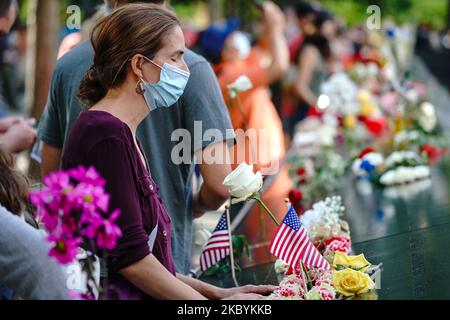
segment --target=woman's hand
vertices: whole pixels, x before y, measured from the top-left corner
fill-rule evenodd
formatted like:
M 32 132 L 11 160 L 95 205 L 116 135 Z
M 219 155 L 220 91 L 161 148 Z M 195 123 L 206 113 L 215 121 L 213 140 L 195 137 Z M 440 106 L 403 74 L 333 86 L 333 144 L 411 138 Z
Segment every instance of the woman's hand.
M 277 287 L 270 285 L 263 285 L 259 286 L 253 285 L 248 285 L 239 287 L 231 288 L 220 288 L 199 280 L 186 276 L 177 273 L 177 278 L 197 291 L 201 294 L 209 299 L 216 300 L 261 300 L 265 299 L 264 295 L 267 295 L 273 292 Z
M 19 122 L 22 118 L 20 117 L 8 117 L 0 119 L 0 133 L 4 133 L 5 132 L 13 125 Z
M 31 127 L 35 125 L 36 121 L 34 118 L 26 119 L 22 117 L 7 117 L 0 119 L 0 133 L 4 133 L 5 132 L 11 127 L 21 122 L 22 121 L 24 121 L 31 126 Z
M 23 119 L 18 119 L 16 120 L 6 121 L 2 124 L 6 131 L 0 133 L 0 142 L 7 151 L 13 153 L 17 153 L 25 150 L 31 147 L 35 141 L 37 133 L 33 126 L 36 120 L 32 119 L 27 120 Z
M 154 298 L 164 300 L 203 300 L 207 298 L 201 294 L 186 281 L 181 281 L 187 277 L 185 276 L 173 276 L 160 262 L 154 255 L 150 254 L 149 255 L 135 263 L 120 270 L 120 273 L 129 281 L 141 290 Z
M 249 294 L 244 293 L 240 293 L 240 294 L 233 295 L 225 298 L 221 300 L 263 300 L 267 299 L 263 296 L 258 294 L 247 293 Z
M 281 9 L 275 4 L 269 1 L 270 2 L 264 2 L 263 9 L 264 7 L 264 15 L 265 33 L 267 34 L 270 45 L 270 51 L 272 62 L 269 68 L 267 69 L 268 73 L 268 81 L 270 84 L 281 79 L 289 69 L 289 50 L 286 38 L 284 34 L 286 19 Z
M 252 297 L 262 299 L 264 298 L 264 295 L 268 295 L 272 293 L 276 288 L 276 286 L 268 285 L 248 285 L 244 286 L 225 289 L 219 288 L 216 294 L 217 299 L 236 300 L 241 300 L 238 298 L 249 299 Z
M 284 14 L 280 7 L 278 6 L 274 3 L 270 1 L 266 1 L 268 2 L 264 2 L 263 6 L 264 16 L 264 21 L 267 27 L 267 31 L 271 31 L 275 30 L 282 33 L 285 28 L 286 22 L 286 19 Z

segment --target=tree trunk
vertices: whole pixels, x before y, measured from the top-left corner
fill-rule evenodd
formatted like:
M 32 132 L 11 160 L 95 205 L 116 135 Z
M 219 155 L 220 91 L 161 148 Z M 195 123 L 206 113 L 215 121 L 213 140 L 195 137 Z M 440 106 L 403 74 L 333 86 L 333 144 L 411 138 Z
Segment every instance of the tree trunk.
M 26 79 L 26 107 L 32 117 L 39 119 L 43 111 L 47 99 L 51 78 L 56 61 L 58 41 L 59 19 L 59 1 L 51 0 L 29 0 L 29 8 L 27 24 L 28 36 L 27 42 L 28 46 L 27 54 Z
M 29 0 L 29 6 L 27 18 L 27 46 L 26 69 L 26 88 L 25 105 L 30 116 L 39 119 L 44 109 L 48 95 L 52 73 L 56 62 L 58 41 L 59 21 L 59 5 L 60 1 L 52 0 Z M 28 175 L 32 181 L 40 181 L 40 165 L 31 159 L 28 171 Z
M 215 22 L 221 19 L 223 15 L 222 8 L 223 10 L 223 5 L 222 0 L 210 0 L 209 3 L 208 7 L 209 11 L 210 19 L 211 22 Z

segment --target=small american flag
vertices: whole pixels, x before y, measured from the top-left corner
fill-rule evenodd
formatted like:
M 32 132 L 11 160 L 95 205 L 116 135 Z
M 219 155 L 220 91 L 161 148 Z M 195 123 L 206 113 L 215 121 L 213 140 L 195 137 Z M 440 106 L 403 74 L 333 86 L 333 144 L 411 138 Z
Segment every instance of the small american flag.
M 200 259 L 200 268 L 202 272 L 206 270 L 217 263 L 228 255 L 230 254 L 230 242 L 228 230 L 227 219 L 226 212 L 222 214 L 222 215 L 217 226 L 216 227 L 208 241 L 203 250 Z
M 306 230 L 300 221 L 294 208 L 291 205 L 288 212 L 283 220 L 281 225 L 271 242 L 270 247 L 271 253 L 289 265 L 295 270 L 301 259 L 307 267 L 315 267 L 321 269 L 331 269 L 329 264 L 311 242 L 308 237 Z

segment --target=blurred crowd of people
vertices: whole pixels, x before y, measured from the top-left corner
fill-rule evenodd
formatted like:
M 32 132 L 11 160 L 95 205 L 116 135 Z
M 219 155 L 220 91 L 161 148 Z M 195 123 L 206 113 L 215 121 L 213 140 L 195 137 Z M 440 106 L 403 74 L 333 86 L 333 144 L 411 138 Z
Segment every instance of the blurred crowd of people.
M 260 19 L 253 24 L 249 31 L 241 29 L 239 21 L 234 18 L 213 24 L 205 30 L 200 31 L 195 37 L 196 41 L 190 42 L 192 49 L 203 55 L 212 63 L 228 107 L 234 129 L 267 129 L 272 133 L 267 141 L 263 155 L 256 165 L 258 169 L 268 164 L 271 160 L 283 158 L 289 146 L 297 124 L 316 108 L 321 86 L 332 74 L 343 71 L 356 62 L 369 62 L 382 63 L 377 47 L 364 27 L 347 27 L 343 21 L 315 2 L 300 2 L 282 7 L 266 2 L 265 7 L 255 6 L 259 13 Z M 229 95 L 229 86 L 243 75 L 248 77 L 253 87 L 240 95 L 240 108 L 236 107 Z M 247 160 L 252 151 L 246 150 Z M 253 149 L 253 154 L 259 153 Z

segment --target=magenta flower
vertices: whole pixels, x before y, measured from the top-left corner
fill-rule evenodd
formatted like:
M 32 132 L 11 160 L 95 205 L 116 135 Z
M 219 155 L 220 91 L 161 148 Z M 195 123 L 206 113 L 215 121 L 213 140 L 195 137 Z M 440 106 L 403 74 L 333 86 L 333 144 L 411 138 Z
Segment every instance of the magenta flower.
M 49 175 L 49 176 L 45 177 L 43 181 L 46 187 L 51 190 L 57 191 L 61 191 L 65 190 L 68 192 L 71 186 L 70 183 L 70 178 L 69 174 L 63 171 L 57 171 L 59 172 L 54 172 Z
M 109 211 L 110 196 L 104 191 L 105 181 L 93 167 L 86 169 L 82 166 L 68 171 L 61 171 L 53 173 L 44 179 L 44 189 L 30 194 L 30 201 L 37 207 L 36 216 L 40 217 L 49 234 L 47 240 L 52 244 L 48 255 L 55 258 L 59 264 L 67 264 L 72 262 L 76 259 L 79 245 L 84 242 L 87 246 L 87 250 L 94 253 L 102 249 L 111 250 L 115 248 L 118 238 L 122 236 L 121 231 L 115 223 L 120 214 L 120 210 L 116 210 L 106 219 L 104 218 Z M 73 297 L 85 300 L 90 300 L 95 298 L 88 292 L 92 292 L 92 286 L 87 282 L 88 289 L 86 293 L 81 293 Z M 88 273 L 88 278 L 92 280 L 90 273 L 83 267 L 84 271 Z
M 91 166 L 87 170 L 82 166 L 77 167 L 79 168 L 72 169 L 68 171 L 69 175 L 74 179 L 80 182 L 102 187 L 105 185 L 105 180 L 101 178 L 99 174 L 95 169 L 95 168 Z
M 114 223 L 121 213 L 120 210 L 115 210 L 111 215 L 108 220 L 103 220 L 102 225 L 98 229 L 97 240 L 97 244 L 100 248 L 104 248 L 108 250 L 114 249 L 116 245 L 117 239 L 123 235 L 119 227 Z
M 78 238 L 68 238 L 63 236 L 59 237 L 53 235 L 49 235 L 47 239 L 52 243 L 53 247 L 49 252 L 49 256 L 53 256 L 59 263 L 64 265 L 73 262 L 76 257 L 78 253 L 78 245 L 82 243 L 82 239 L 77 237 Z
M 103 187 L 90 184 L 84 182 L 77 185 L 74 189 L 68 196 L 69 201 L 74 203 L 81 208 L 91 212 L 98 210 L 104 212 L 108 212 L 109 202 L 109 195 L 105 193 L 104 189 Z
M 95 298 L 92 294 L 86 293 L 82 293 L 77 291 L 71 290 L 69 291 L 68 292 L 68 298 L 71 300 L 84 300 L 91 301 L 95 300 Z
M 87 213 L 83 214 L 81 218 L 80 217 L 81 234 L 89 239 L 94 239 L 97 235 L 97 233 L 99 229 L 103 224 L 103 219 L 101 215 L 96 212 L 91 212 L 93 213 Z
M 58 225 L 58 220 L 59 222 L 58 216 L 57 214 L 53 214 L 50 210 L 50 212 L 44 209 L 42 209 L 41 214 L 40 212 L 41 216 L 42 222 L 47 230 L 47 231 L 52 232 L 54 232 Z

